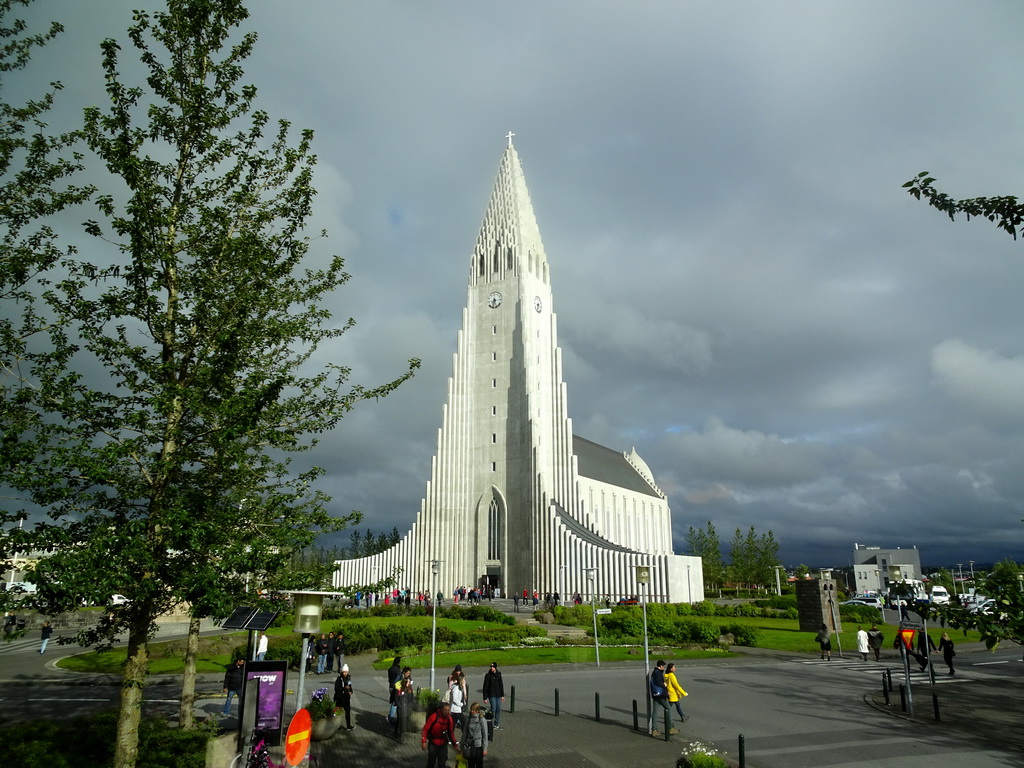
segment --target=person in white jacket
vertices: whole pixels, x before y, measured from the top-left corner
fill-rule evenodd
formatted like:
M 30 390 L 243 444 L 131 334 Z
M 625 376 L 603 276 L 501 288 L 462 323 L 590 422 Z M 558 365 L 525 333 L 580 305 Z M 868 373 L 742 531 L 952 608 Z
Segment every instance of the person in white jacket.
M 859 654 L 860 652 L 863 661 L 867 661 L 869 650 L 869 642 L 868 633 L 864 630 L 862 626 L 858 626 L 857 637 L 857 649 Z

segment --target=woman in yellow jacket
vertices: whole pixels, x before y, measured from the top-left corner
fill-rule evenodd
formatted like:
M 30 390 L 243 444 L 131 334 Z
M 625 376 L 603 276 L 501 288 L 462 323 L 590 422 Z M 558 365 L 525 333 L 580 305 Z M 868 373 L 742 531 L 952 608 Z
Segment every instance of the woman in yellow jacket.
M 669 703 L 674 705 L 680 717 L 680 721 L 684 722 L 688 719 L 681 707 L 681 698 L 689 695 L 680 685 L 675 674 L 675 663 L 669 663 L 666 669 L 664 677 Z

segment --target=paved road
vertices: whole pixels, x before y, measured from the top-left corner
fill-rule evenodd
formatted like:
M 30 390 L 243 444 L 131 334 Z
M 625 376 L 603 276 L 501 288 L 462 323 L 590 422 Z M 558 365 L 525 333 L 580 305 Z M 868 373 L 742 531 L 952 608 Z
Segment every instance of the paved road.
M 670 744 L 632 731 L 631 699 L 644 696 L 642 663 L 511 668 L 505 670 L 507 686 L 516 685 L 516 712 L 507 716 L 488 759 L 488 766 L 536 766 L 622 768 L 630 766 L 670 766 L 688 740 L 711 742 L 736 760 L 739 734 L 743 734 L 749 768 L 810 768 L 817 765 L 850 768 L 956 768 L 967 765 L 1020 766 L 1021 746 L 989 739 L 994 731 L 1018 733 L 1024 671 L 1018 649 L 971 653 L 966 650 L 958 655 L 960 675 L 939 677 L 935 688 L 943 697 L 944 716 L 941 725 L 929 720 L 928 679 L 916 672 L 913 681 L 919 716 L 914 722 L 877 709 L 871 695 L 881 690 L 881 667 L 891 666 L 899 683 L 895 656 L 880 664 L 852 659 L 821 662 L 814 658 L 753 651 L 743 659 L 681 663 L 680 678 L 691 695 L 684 704 L 691 717 Z M 45 718 L 58 703 L 63 711 L 99 708 L 117 700 L 117 685 L 74 685 L 82 678 L 52 668 L 52 661 L 69 649 L 56 647 L 40 658 L 35 639 L 0 645 L 0 718 Z M 357 729 L 315 746 L 322 767 L 422 766 L 418 740 L 411 736 L 399 744 L 385 730 L 386 692 L 384 673 L 370 670 L 368 656 L 349 658 L 356 680 L 355 715 Z M 178 687 L 173 683 L 147 687 L 147 710 L 175 712 Z M 204 676 L 198 688 L 208 694 L 196 704 L 201 715 L 215 715 L 223 705 L 218 676 Z M 484 669 L 469 669 L 467 674 L 476 695 Z M 978 716 L 973 708 L 981 698 L 999 704 Z M 444 655 L 438 660 L 438 679 L 456 660 Z M 307 689 L 334 681 L 328 676 L 307 678 Z M 594 720 L 594 692 L 600 692 L 602 722 Z M 554 716 L 554 688 L 560 691 L 560 715 Z M 416 670 L 416 682 L 427 683 L 429 670 Z M 959 701 L 976 703 L 956 709 Z

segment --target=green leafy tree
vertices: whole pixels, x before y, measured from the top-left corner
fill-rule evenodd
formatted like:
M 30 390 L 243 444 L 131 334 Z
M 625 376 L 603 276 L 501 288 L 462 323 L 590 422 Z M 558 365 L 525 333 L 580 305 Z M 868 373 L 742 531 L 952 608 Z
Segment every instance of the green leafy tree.
M 779 545 L 771 529 L 757 538 L 755 548 L 753 571 L 753 581 L 761 587 L 765 587 L 773 582 L 775 567 L 779 564 L 778 557 Z
M 5 484 L 8 478 L 31 470 L 39 445 L 34 433 L 40 419 L 24 389 L 32 368 L 47 364 L 48 353 L 31 347 L 34 338 L 54 330 L 51 319 L 38 308 L 38 278 L 75 249 L 63 246 L 46 220 L 55 214 L 88 198 L 92 188 L 71 184 L 75 174 L 81 167 L 79 156 L 74 151 L 76 132 L 50 132 L 45 121 L 62 85 L 53 82 L 50 90 L 24 103 L 0 102 L 0 298 L 5 310 L 0 319 L 0 478 Z M 64 31 L 61 25 L 53 21 L 43 32 L 32 32 L 25 21 L 15 17 L 22 7 L 30 5 L 30 0 L 0 0 L 0 88 L 30 65 L 32 55 Z M 11 567 L 11 556 L 19 550 L 22 530 L 15 528 L 0 540 L 0 561 L 5 569 Z M 0 511 L 0 524 L 23 523 L 25 515 L 18 511 Z M 12 596 L 0 591 L 0 609 L 9 609 Z
M 256 42 L 254 33 L 229 41 L 248 14 L 240 0 L 168 0 L 166 13 L 136 12 L 128 35 L 146 71 L 145 86 L 131 84 L 121 75 L 120 44 L 109 39 L 101 47 L 109 105 L 87 108 L 81 137 L 108 173 L 87 231 L 96 238 L 91 261 L 71 256 L 41 288 L 52 321 L 31 376 L 21 375 L 13 394 L 29 412 L 34 462 L 5 479 L 47 512 L 47 520 L 25 531 L 17 546 L 53 551 L 38 570 L 38 607 L 52 614 L 84 599 L 104 603 L 113 592 L 127 595 L 132 602 L 109 610 L 97 628 L 81 633 L 79 641 L 103 643 L 126 631 L 128 656 L 121 693 L 114 767 L 129 768 L 136 763 L 142 691 L 148 671 L 148 640 L 157 617 L 180 604 L 190 605 L 192 618 L 226 615 L 250 585 L 286 585 L 292 552 L 311 545 L 318 533 L 339 529 L 355 518 L 332 516 L 315 482 L 322 469 L 293 472 L 287 454 L 308 449 L 361 400 L 385 396 L 412 374 L 418 360 L 392 382 L 371 388 L 348 385 L 349 369 L 339 366 L 318 367 L 312 354 L 352 325 L 334 323 L 325 305 L 348 278 L 338 257 L 317 267 L 304 232 L 313 199 L 311 131 L 292 138 L 289 125 L 253 108 L 257 90 L 241 83 L 242 65 Z M 102 369 L 102 382 L 79 372 Z
M 702 567 L 704 578 L 704 585 L 706 590 L 720 590 L 725 578 L 725 571 L 721 554 L 721 546 L 718 535 L 710 519 L 704 529 L 689 527 L 686 539 L 689 553 L 702 559 Z
M 347 558 L 354 559 L 362 556 L 363 548 L 363 539 L 362 534 L 358 529 L 354 529 L 350 535 L 350 543 L 346 551 Z
M 974 613 L 954 602 L 947 605 L 929 607 L 932 618 L 942 618 L 950 626 L 963 630 L 976 629 L 988 648 L 993 649 L 1005 640 L 1024 646 L 1024 569 L 1012 560 L 1008 559 L 998 563 L 982 582 L 985 593 L 991 596 L 995 603 L 987 613 Z
M 728 578 L 737 586 L 749 584 L 749 578 L 751 562 L 751 554 L 748 547 L 748 540 L 738 526 L 730 540 L 729 551 L 730 562 L 727 570 Z
M 955 220 L 958 213 L 962 214 L 969 220 L 973 217 L 985 218 L 1009 234 L 1016 240 L 1019 234 L 1024 234 L 1024 207 L 1015 196 L 982 197 L 958 200 L 934 188 L 935 179 L 926 170 L 902 185 L 918 200 L 924 199 L 931 206 L 947 214 L 951 220 Z

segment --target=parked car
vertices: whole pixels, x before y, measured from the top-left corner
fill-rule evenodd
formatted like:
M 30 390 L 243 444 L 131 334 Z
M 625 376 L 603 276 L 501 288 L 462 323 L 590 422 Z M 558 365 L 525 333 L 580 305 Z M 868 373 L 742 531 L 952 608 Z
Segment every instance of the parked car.
M 932 587 L 930 595 L 931 602 L 936 605 L 942 605 L 950 603 L 950 596 L 948 590 L 940 584 Z
M 878 609 L 882 609 L 882 601 L 876 597 L 858 597 L 838 603 L 840 606 L 853 605 L 860 605 L 873 607 Z
M 122 595 L 118 594 L 111 595 L 110 605 L 117 606 L 124 605 L 130 602 L 128 598 Z
M 37 592 L 37 588 L 35 584 L 24 581 L 12 581 L 7 584 L 7 591 L 9 592 L 27 594 L 33 594 Z
M 617 601 L 617 605 L 636 605 L 639 603 L 638 599 L 634 596 L 635 597 L 624 598 Z
M 969 613 L 982 614 L 992 614 L 995 603 L 995 600 L 991 598 L 986 598 L 972 605 L 968 609 Z

